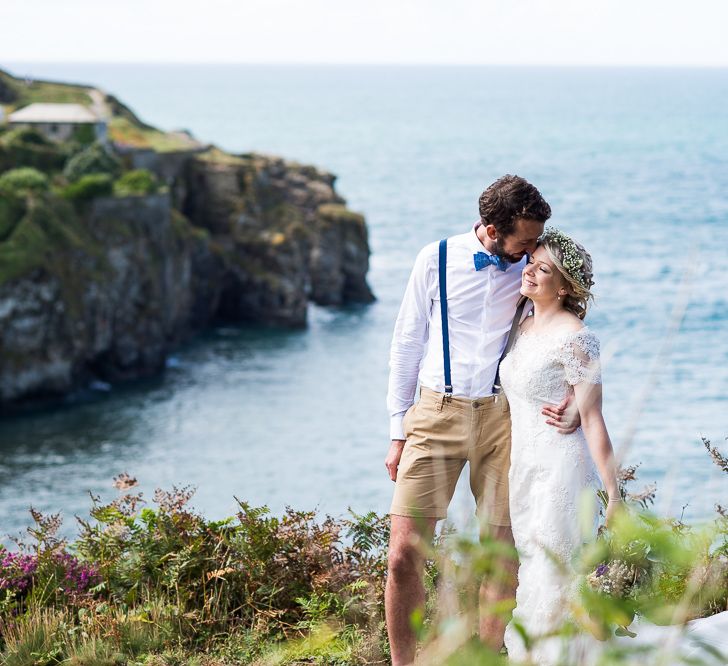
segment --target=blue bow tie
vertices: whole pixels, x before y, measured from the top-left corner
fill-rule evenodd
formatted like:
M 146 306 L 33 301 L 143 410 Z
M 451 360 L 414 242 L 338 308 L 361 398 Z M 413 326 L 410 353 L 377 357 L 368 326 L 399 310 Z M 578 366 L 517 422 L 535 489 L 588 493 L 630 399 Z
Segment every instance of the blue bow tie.
M 473 255 L 475 268 L 478 271 L 490 265 L 495 265 L 500 271 L 506 271 L 510 264 L 506 260 L 499 256 L 487 254 L 483 252 L 478 252 Z

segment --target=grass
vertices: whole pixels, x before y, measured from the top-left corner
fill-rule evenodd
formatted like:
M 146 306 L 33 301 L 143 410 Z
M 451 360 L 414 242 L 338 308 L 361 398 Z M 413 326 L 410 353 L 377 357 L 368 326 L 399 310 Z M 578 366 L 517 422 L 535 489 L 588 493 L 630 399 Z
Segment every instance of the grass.
M 29 195 L 25 201 L 23 216 L 13 225 L 12 229 L 4 241 L 0 243 L 0 284 L 19 278 L 39 268 L 51 268 L 56 267 L 63 272 L 73 272 L 73 267 L 67 264 L 66 255 L 76 250 L 81 250 L 90 255 L 99 255 L 99 248 L 86 231 L 70 205 L 50 195 Z M 69 289 L 73 289 L 72 284 L 68 285 Z M 74 279 L 73 285 L 79 281 Z
M 0 284 L 11 281 L 29 273 L 33 270 L 43 266 L 51 254 L 51 249 L 45 230 L 53 213 L 35 204 L 31 198 L 24 216 L 14 225 L 6 241 L 0 245 Z
M 349 223 L 353 223 L 360 227 L 365 227 L 365 219 L 361 214 L 351 211 L 344 205 L 340 204 L 323 204 L 318 207 L 317 214 L 324 220 L 328 222 L 339 223 L 344 222 Z
M 33 512 L 32 541 L 15 560 L 0 548 L 0 603 L 0 660 L 5 666 L 67 664 L 82 666 L 223 666 L 380 665 L 389 663 L 383 609 L 388 522 L 374 514 L 337 519 L 289 509 L 280 517 L 241 501 L 236 516 L 209 521 L 187 506 L 193 491 L 187 487 L 155 492 L 153 508 L 131 490 L 137 480 L 122 474 L 115 480 L 121 494 L 106 505 L 96 498 L 75 542 L 70 545 L 55 537 L 61 519 Z M 573 566 L 585 576 L 598 564 L 626 561 L 643 571 L 617 597 L 583 584 L 573 603 L 573 617 L 557 634 L 568 642 L 577 631 L 597 633 L 605 640 L 601 665 L 655 663 L 661 646 L 645 646 L 642 654 L 613 641 L 616 625 L 628 625 L 635 613 L 673 624 L 723 611 L 728 603 L 728 519 L 720 511 L 712 528 L 693 528 L 673 520 L 659 519 L 645 509 L 644 493 L 627 494 L 623 479 L 635 480 L 633 467 L 622 476 L 622 492 L 634 508 L 620 517 L 610 534 L 583 549 Z M 504 656 L 490 651 L 475 638 L 478 613 L 477 581 L 485 570 L 494 576 L 504 557 L 504 545 L 483 534 L 481 538 L 448 530 L 426 549 L 428 599 L 425 614 L 415 618 L 422 644 L 420 663 L 427 665 L 507 664 Z M 705 444 L 714 462 L 728 471 L 728 460 L 714 447 Z M 490 611 L 507 616 L 511 604 L 501 604 Z
M 246 165 L 250 164 L 250 159 L 227 153 L 223 151 L 215 146 L 213 146 L 197 155 L 195 159 L 219 164 L 232 165 Z
M 2 631 L 5 648 L 2 658 L 3 666 L 33 666 L 51 663 L 62 654 L 62 649 L 59 643 L 58 636 L 61 628 L 68 619 L 66 614 L 62 611 L 54 611 L 50 609 L 40 609 L 28 614 L 19 621 L 14 623 L 4 622 Z
M 149 129 L 136 125 L 127 118 L 115 117 L 109 122 L 109 137 L 114 143 L 135 148 L 148 148 L 161 153 L 188 150 L 198 145 L 178 134 L 166 133 L 156 129 Z
M 23 79 L 14 77 L 5 72 L 0 70 L 0 78 L 5 85 L 12 90 L 16 97 L 11 104 L 6 105 L 6 111 L 23 107 L 32 103 L 73 103 L 88 106 L 92 106 L 92 99 L 89 94 L 86 86 L 38 80 L 32 80 L 27 84 Z

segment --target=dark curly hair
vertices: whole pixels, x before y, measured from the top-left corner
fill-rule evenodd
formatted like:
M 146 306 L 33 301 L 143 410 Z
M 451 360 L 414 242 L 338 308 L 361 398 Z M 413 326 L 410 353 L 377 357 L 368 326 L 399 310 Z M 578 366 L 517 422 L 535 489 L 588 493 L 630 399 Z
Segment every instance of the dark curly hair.
M 549 205 L 543 198 L 538 189 L 523 178 L 515 175 L 505 175 L 494 182 L 482 193 L 479 199 L 479 211 L 482 225 L 494 224 L 499 236 L 505 237 L 513 233 L 516 219 L 523 218 L 545 223 L 551 215 L 551 209 Z

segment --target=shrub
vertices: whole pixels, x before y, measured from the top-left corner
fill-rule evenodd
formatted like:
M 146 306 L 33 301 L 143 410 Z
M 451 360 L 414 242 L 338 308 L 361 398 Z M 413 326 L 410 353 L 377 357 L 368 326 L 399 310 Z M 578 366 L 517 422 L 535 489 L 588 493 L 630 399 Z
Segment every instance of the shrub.
M 12 169 L 0 175 L 0 192 L 6 196 L 24 196 L 31 193 L 48 191 L 49 187 L 49 181 L 46 175 L 36 169 L 29 167 L 20 167 L 22 168 Z
M 119 196 L 126 196 L 152 194 L 157 191 L 159 185 L 156 176 L 151 172 L 145 169 L 139 169 L 130 171 L 122 175 L 114 184 L 114 193 Z
M 5 196 L 0 199 L 0 243 L 8 237 L 22 217 L 24 213 L 25 209 L 23 202 L 15 198 Z
M 67 186 L 62 193 L 65 198 L 72 200 L 80 201 L 89 200 L 98 197 L 111 195 L 113 191 L 113 182 L 110 175 L 103 173 L 93 173 L 84 176 Z
M 76 127 L 73 133 L 73 140 L 76 142 L 85 146 L 92 144 L 96 139 L 96 131 L 94 126 L 90 124 L 84 124 Z
M 89 520 L 79 518 L 81 536 L 71 545 L 56 537 L 61 517 L 33 512 L 32 542 L 14 553 L 0 549 L 0 662 L 9 666 L 31 664 L 198 663 L 199 657 L 223 657 L 222 663 L 295 664 L 388 664 L 383 618 L 388 521 L 372 513 L 341 520 L 288 509 L 280 518 L 266 510 L 240 501 L 237 515 L 220 520 L 207 520 L 187 506 L 193 492 L 188 488 L 155 491 L 153 508 L 131 491 L 138 481 L 123 473 L 114 484 L 123 494 L 108 504 L 93 496 Z M 631 647 L 615 641 L 613 635 L 625 635 L 635 613 L 655 622 L 676 622 L 720 612 L 728 605 L 728 512 L 719 506 L 717 528 L 692 528 L 677 521 L 656 517 L 643 508 L 655 492 L 628 493 L 624 483 L 637 479 L 633 467 L 620 474 L 622 495 L 633 509 L 618 516 L 609 532 L 586 546 L 573 563 L 581 574 L 579 588 L 570 605 L 574 616 L 552 635 L 572 643 L 575 632 L 593 633 L 603 639 L 599 664 L 655 664 L 661 645 L 653 645 L 649 637 Z M 514 550 L 490 536 L 444 531 L 431 548 L 421 543 L 427 561 L 427 610 L 410 618 L 423 640 L 423 664 L 504 664 L 504 659 L 478 640 L 468 640 L 477 626 L 480 608 L 479 581 L 484 574 L 497 579 Z M 707 441 L 703 442 L 715 463 L 728 474 L 728 459 Z M 523 640 L 530 646 L 553 636 L 530 636 L 520 624 Z M 488 609 L 505 617 L 511 606 L 506 600 Z M 161 650 L 171 661 L 147 660 Z M 563 666 L 585 663 L 568 659 Z
M 33 167 L 45 172 L 61 170 L 68 157 L 68 150 L 66 144 L 57 144 L 50 141 L 37 131 L 29 128 L 13 128 L 0 137 L 0 171 L 21 167 Z
M 91 174 L 107 174 L 115 178 L 121 171 L 121 164 L 118 158 L 111 153 L 105 146 L 97 142 L 72 157 L 66 164 L 64 170 L 64 175 L 69 181 L 74 182 L 78 180 L 83 176 Z
M 44 172 L 60 171 L 68 158 L 68 152 L 65 146 L 42 146 L 34 144 L 18 144 L 8 145 L 0 145 L 0 170 L 22 167 L 32 167 Z
M 92 498 L 91 520 L 79 519 L 83 531 L 72 546 L 56 536 L 61 524 L 59 515 L 44 515 L 32 509 L 31 543 L 20 543 L 20 552 L 12 553 L 0 548 L 0 651 L 0 661 L 16 653 L 20 664 L 29 651 L 50 652 L 55 631 L 44 632 L 42 641 L 24 629 L 8 636 L 3 647 L 3 626 L 29 627 L 50 611 L 66 616 L 66 637 L 55 657 L 58 661 L 74 653 L 93 651 L 97 641 L 106 650 L 135 657 L 173 643 L 191 648 L 219 647 L 221 638 L 232 637 L 228 647 L 238 659 L 244 651 L 251 657 L 282 638 L 302 639 L 330 620 L 347 629 L 334 639 L 329 653 L 348 654 L 368 636 L 375 650 L 383 624 L 382 598 L 388 530 L 386 521 L 372 513 L 347 520 L 320 519 L 312 512 L 288 511 L 280 518 L 240 501 L 238 516 L 210 522 L 187 507 L 192 490 L 175 488 L 170 492 L 156 491 L 154 499 L 157 508 L 145 507 L 141 494 L 124 494 L 108 505 Z M 122 474 L 115 485 L 126 492 L 137 480 Z M 321 649 L 301 644 L 296 651 Z M 324 663 L 353 663 L 348 660 Z
M 38 146 L 51 146 L 52 144 L 42 133 L 34 129 L 27 127 L 19 127 L 9 130 L 3 137 L 3 142 L 7 145 L 30 144 Z

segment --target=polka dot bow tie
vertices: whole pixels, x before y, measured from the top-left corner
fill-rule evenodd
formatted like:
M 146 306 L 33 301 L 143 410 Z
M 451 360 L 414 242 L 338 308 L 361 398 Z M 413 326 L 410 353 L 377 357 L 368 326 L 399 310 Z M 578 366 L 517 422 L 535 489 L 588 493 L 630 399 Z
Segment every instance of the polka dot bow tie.
M 499 270 L 503 271 L 507 270 L 509 264 L 506 260 L 499 256 L 487 254 L 483 252 L 478 252 L 473 255 L 475 268 L 478 271 L 490 265 L 496 266 Z

